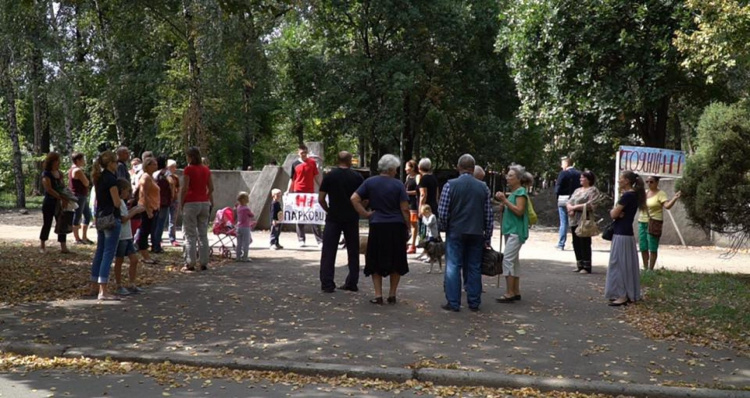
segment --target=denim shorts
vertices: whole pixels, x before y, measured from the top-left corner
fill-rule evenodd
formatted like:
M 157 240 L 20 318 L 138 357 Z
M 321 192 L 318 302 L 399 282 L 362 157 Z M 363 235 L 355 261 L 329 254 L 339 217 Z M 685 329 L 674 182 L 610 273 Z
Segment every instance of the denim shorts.
M 136 253 L 133 238 L 127 239 L 119 240 L 117 248 L 115 257 L 119 258 L 123 258 Z

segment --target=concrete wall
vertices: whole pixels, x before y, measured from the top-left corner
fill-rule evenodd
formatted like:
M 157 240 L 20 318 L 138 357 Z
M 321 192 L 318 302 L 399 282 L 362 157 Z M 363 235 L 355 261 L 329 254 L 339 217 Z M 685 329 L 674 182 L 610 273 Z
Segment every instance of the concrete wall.
M 247 191 L 249 194 L 262 172 L 258 171 L 242 171 L 220 170 L 211 170 L 214 187 L 214 211 L 226 207 L 231 207 L 235 206 L 237 194 L 241 191 Z

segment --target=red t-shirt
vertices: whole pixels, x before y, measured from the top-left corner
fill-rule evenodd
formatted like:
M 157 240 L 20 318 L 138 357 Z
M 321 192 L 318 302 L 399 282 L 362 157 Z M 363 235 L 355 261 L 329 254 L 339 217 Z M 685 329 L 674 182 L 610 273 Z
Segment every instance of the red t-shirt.
M 184 201 L 185 203 L 196 202 L 209 202 L 208 187 L 208 183 L 211 172 L 210 172 L 209 168 L 203 165 L 189 165 L 183 170 L 183 175 L 189 178 L 189 184 L 187 187 L 187 192 Z
M 305 161 L 298 160 L 292 164 L 292 188 L 293 192 L 304 193 L 314 193 L 314 189 L 315 185 L 314 180 L 315 176 L 319 174 L 316 161 L 308 157 Z

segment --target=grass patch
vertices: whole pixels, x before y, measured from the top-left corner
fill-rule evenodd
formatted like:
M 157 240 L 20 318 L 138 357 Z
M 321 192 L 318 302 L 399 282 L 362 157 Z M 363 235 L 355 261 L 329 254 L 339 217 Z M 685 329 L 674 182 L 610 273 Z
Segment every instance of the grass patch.
M 14 192 L 4 191 L 6 192 L 0 192 L 0 209 L 12 209 L 16 208 L 16 196 Z M 26 209 L 41 209 L 42 206 L 43 196 L 32 196 L 26 195 Z
M 51 239 L 46 254 L 38 253 L 38 242 L 0 242 L 0 302 L 8 304 L 78 298 L 88 290 L 91 264 L 94 255 L 95 245 L 68 245 L 72 253 L 63 255 L 58 252 L 59 246 Z M 139 262 L 138 269 L 138 284 L 145 287 L 164 282 L 178 275 L 183 262 L 180 249 L 165 248 L 165 253 L 158 255 L 160 265 L 145 265 Z M 214 267 L 229 261 L 213 257 L 211 266 Z M 123 282 L 127 281 L 128 260 L 126 259 L 123 269 Z M 110 273 L 110 291 L 114 291 L 115 286 L 113 273 Z
M 642 273 L 641 279 L 645 300 L 628 313 L 633 323 L 652 338 L 682 338 L 703 346 L 731 348 L 746 356 L 750 356 L 750 279 L 750 275 L 720 273 L 712 274 L 658 270 L 659 271 Z

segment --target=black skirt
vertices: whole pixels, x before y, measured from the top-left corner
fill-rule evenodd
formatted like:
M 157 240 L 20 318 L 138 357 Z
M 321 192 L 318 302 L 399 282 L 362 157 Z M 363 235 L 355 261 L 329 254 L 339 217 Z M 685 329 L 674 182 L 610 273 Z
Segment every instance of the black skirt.
M 370 225 L 369 229 L 368 242 L 364 272 L 365 276 L 376 274 L 384 277 L 396 273 L 403 275 L 407 274 L 409 271 L 406 252 L 407 236 L 406 226 L 402 223 L 376 223 Z

